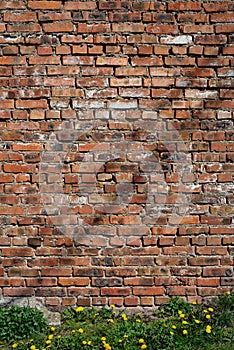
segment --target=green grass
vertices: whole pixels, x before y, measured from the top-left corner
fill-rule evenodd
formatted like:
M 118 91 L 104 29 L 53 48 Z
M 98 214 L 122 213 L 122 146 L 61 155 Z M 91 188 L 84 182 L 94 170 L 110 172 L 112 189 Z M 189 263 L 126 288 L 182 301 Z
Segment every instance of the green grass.
M 117 311 L 113 306 L 99 309 L 78 307 L 77 309 L 67 308 L 64 312 L 61 327 L 48 327 L 44 330 L 43 323 L 37 314 L 38 321 L 42 326 L 42 330 L 35 332 L 31 326 L 32 322 L 28 315 L 31 327 L 27 327 L 27 320 L 24 316 L 24 334 L 17 334 L 16 320 L 7 320 L 14 325 L 14 332 L 2 342 L 0 349 L 35 350 L 81 350 L 136 350 L 140 349 L 155 350 L 234 350 L 234 294 L 226 294 L 212 300 L 209 305 L 199 304 L 189 304 L 179 298 L 171 298 L 169 302 L 150 315 L 143 315 L 139 314 L 129 315 L 127 311 Z M 0 338 L 2 341 L 1 332 L 1 317 L 0 320 Z

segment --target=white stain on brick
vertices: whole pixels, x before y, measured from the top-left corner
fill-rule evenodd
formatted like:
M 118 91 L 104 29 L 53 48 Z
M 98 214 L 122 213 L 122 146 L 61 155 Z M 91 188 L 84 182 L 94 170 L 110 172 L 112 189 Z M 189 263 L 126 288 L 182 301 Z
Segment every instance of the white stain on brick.
M 160 42 L 164 44 L 171 44 L 176 45 L 191 44 L 192 42 L 192 36 L 188 35 L 182 35 L 178 36 L 175 37 L 173 36 L 168 36 L 161 38 Z
M 116 109 L 133 109 L 137 108 L 137 102 L 135 101 L 130 102 L 128 101 L 124 102 L 126 101 L 116 101 L 114 102 L 110 102 L 108 106 L 109 108 Z

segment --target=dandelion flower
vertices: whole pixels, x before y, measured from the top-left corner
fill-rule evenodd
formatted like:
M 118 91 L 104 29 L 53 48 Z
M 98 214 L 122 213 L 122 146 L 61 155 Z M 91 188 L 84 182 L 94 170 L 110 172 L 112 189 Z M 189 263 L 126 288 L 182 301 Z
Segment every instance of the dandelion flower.
M 85 309 L 81 306 L 80 306 L 76 308 L 76 312 L 81 312 Z
M 178 313 L 179 315 L 183 313 L 182 312 L 181 310 L 178 310 Z
M 87 344 L 87 341 L 83 340 L 85 341 L 82 341 L 82 344 L 85 345 Z
M 172 331 L 169 332 L 171 333 L 169 334 L 174 335 L 174 332 Z
M 36 348 L 35 344 L 34 346 L 33 344 L 30 348 L 31 350 L 35 350 Z
M 112 319 L 108 319 L 108 322 L 113 323 L 114 323 L 114 320 Z
M 208 313 L 206 316 L 207 319 L 210 319 L 211 317 Z
M 15 343 L 11 346 L 14 348 L 15 348 L 19 345 L 16 343 Z
M 139 341 L 140 344 L 144 343 L 144 339 L 142 338 L 140 338 Z
M 215 310 L 211 307 L 210 307 L 207 309 L 211 312 L 213 312 Z
M 136 319 L 136 322 L 140 323 L 142 321 L 140 319 Z
M 198 303 L 195 301 L 193 301 L 192 304 L 195 305 Z
M 188 331 L 187 330 L 183 330 L 183 335 L 187 335 L 188 333 Z
M 123 314 L 121 315 L 124 321 L 127 321 L 128 319 L 126 314 Z
M 209 333 L 207 334 L 211 333 L 211 326 L 207 325 L 206 328 L 206 333 Z
M 128 335 L 125 334 L 123 337 L 126 338 L 128 338 Z
M 182 318 L 186 317 L 185 316 L 182 312 L 179 316 Z
M 229 295 L 232 293 L 229 291 L 227 291 L 226 294 Z
M 51 340 L 46 340 L 46 344 L 51 344 Z M 34 349 L 30 348 L 32 349 L 30 350 L 35 350 L 35 347 Z
M 205 308 L 203 311 L 204 313 L 208 313 L 208 312 Z
M 48 337 L 48 339 L 51 339 L 49 340 L 53 339 L 54 335 L 52 334 L 51 333 Z
M 115 308 L 115 305 L 113 304 L 110 305 L 111 308 Z
M 79 333 L 83 333 L 85 331 L 81 328 L 79 328 L 78 331 Z
M 199 320 L 195 319 L 195 323 L 199 324 L 201 322 Z
M 73 329 L 72 332 L 73 333 L 75 333 L 77 331 Z
M 106 341 L 106 337 L 102 337 L 101 339 L 102 341 Z
M 50 327 L 50 329 L 53 333 L 55 331 L 55 327 L 51 326 L 53 327 Z
M 174 325 L 172 325 L 172 328 L 174 329 L 178 328 Z
M 61 334 L 60 336 L 59 334 L 57 338 L 61 338 Z
M 119 339 L 118 342 L 121 343 L 124 341 L 121 339 Z
M 88 341 L 88 343 L 86 344 L 91 345 L 92 343 L 92 341 Z
M 146 343 L 145 345 L 144 343 L 141 347 L 141 349 L 146 349 L 147 347 Z
M 188 322 L 183 320 L 182 323 L 183 324 L 188 324 Z

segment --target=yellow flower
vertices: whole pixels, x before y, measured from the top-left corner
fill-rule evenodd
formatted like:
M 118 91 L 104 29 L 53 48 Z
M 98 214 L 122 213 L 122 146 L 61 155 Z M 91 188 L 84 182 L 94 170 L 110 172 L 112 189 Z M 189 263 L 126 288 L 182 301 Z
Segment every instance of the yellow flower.
M 79 328 L 78 331 L 79 333 L 83 333 L 85 331 L 81 328 Z
M 178 310 L 178 313 L 179 315 L 183 313 L 182 312 L 181 310 Z
M 109 319 L 107 320 L 111 323 L 114 323 L 114 320 L 113 319 Z
M 209 313 L 208 312 L 206 309 L 202 311 L 205 313 Z
M 140 323 L 142 321 L 140 319 L 136 319 L 136 322 Z
M 144 343 L 144 339 L 142 338 L 140 338 L 139 341 L 140 344 Z
M 53 327 L 50 327 L 50 329 L 53 333 L 55 331 L 55 327 L 51 326 Z
M 92 341 L 88 341 L 88 343 L 86 344 L 91 345 L 92 343 Z
M 182 312 L 179 316 L 182 318 L 186 317 L 185 316 Z
M 46 343 L 47 344 L 51 344 L 51 340 L 47 340 Z M 30 350 L 34 350 L 36 349 L 32 349 Z
M 211 317 L 208 313 L 206 316 L 207 319 L 210 319 Z
M 183 330 L 183 335 L 187 335 L 188 333 L 188 331 L 187 330 Z
M 75 333 L 77 331 L 73 329 L 72 332 L 73 333 Z
M 54 335 L 52 334 L 51 333 L 48 337 L 48 339 L 53 339 Z
M 11 346 L 14 348 L 15 348 L 19 345 L 16 343 L 15 343 Z
M 173 335 L 174 335 L 174 332 L 170 331 L 170 334 Z
M 201 322 L 199 320 L 195 319 L 195 323 L 199 324 Z
M 211 333 L 211 326 L 207 325 L 209 326 L 206 326 L 206 333 Z
M 111 308 L 115 308 L 115 305 L 113 304 L 110 305 Z
M 127 321 L 128 319 L 126 314 L 123 314 L 121 315 L 124 321 Z
M 141 312 L 140 312 L 135 315 L 139 317 L 141 316 Z
M 182 323 L 183 324 L 188 324 L 188 322 L 183 320 Z
M 146 343 L 145 345 L 144 343 L 141 347 L 141 349 L 146 349 L 147 347 Z
M 59 334 L 57 338 L 61 338 L 61 334 L 60 336 Z
M 35 344 L 34 346 L 33 344 L 30 348 L 31 350 L 35 350 L 36 348 Z
M 174 329 L 178 328 L 174 325 L 172 325 L 172 328 Z
M 123 337 L 126 338 L 128 338 L 128 335 L 125 334 Z
M 192 304 L 195 305 L 198 303 L 195 301 L 193 301 Z
M 76 308 L 76 312 L 81 312 L 85 309 L 81 306 L 80 306 Z
M 106 337 L 102 337 L 101 339 L 102 341 L 106 341 Z
M 118 342 L 121 343 L 124 341 L 121 339 L 119 339 Z
M 86 343 L 88 342 L 84 340 L 82 343 L 84 345 L 88 344 Z
M 215 310 L 211 307 L 207 309 L 211 312 L 212 312 Z
M 229 291 L 227 291 L 226 294 L 229 295 L 232 293 Z

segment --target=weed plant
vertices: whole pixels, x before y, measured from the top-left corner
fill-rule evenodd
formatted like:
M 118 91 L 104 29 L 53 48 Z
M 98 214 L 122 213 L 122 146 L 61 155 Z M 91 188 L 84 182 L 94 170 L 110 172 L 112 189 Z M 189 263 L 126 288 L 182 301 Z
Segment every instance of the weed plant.
M 23 308 L 17 312 L 15 308 L 0 311 L 0 341 L 3 349 L 32 350 L 122 350 L 138 350 L 142 349 L 155 350 L 234 350 L 234 294 L 228 293 L 210 301 L 209 305 L 194 303 L 190 304 L 179 298 L 171 298 L 167 304 L 161 307 L 152 314 L 146 316 L 139 313 L 130 316 L 125 310 L 117 311 L 114 305 L 100 309 L 94 308 L 84 308 L 80 306 L 76 308 L 67 308 L 64 312 L 61 327 L 48 326 L 45 330 L 45 322 L 40 313 Z

